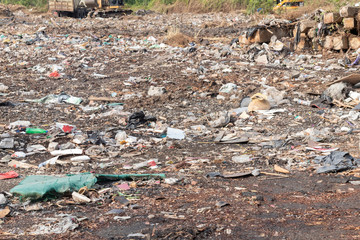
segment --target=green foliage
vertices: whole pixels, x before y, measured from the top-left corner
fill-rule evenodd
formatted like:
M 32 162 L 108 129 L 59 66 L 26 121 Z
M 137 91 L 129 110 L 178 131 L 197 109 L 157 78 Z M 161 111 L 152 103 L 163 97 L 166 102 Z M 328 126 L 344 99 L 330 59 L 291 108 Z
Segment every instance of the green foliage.
M 1 3 L 6 4 L 13 4 L 22 5 L 26 7 L 35 7 L 41 9 L 47 8 L 48 4 L 48 1 L 46 0 L 0 0 Z
M 327 0 L 328 3 L 333 5 L 335 7 L 335 11 L 338 11 L 340 8 L 341 7 L 347 4 L 346 3 L 345 1 L 337 0 Z
M 272 0 L 247 0 L 248 2 L 247 7 L 246 9 L 248 14 L 252 14 L 256 12 L 262 13 L 265 14 L 271 12 L 274 6 L 274 1 Z

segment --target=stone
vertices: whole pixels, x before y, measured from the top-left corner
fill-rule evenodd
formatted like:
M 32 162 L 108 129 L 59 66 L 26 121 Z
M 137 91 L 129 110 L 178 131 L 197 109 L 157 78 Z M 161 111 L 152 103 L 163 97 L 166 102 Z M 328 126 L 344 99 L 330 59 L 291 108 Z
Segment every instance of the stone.
M 337 100 L 342 100 L 346 98 L 345 91 L 348 86 L 344 83 L 343 82 L 339 82 L 332 85 L 324 91 L 324 95 L 325 95 Z
M 51 152 L 59 149 L 59 143 L 55 142 L 50 142 L 48 146 L 48 151 Z
M 0 205 L 6 204 L 7 200 L 5 196 L 3 195 L 5 194 L 0 194 Z
M 315 28 L 311 28 L 307 33 L 307 35 L 310 39 L 311 37 L 311 39 L 316 37 L 316 29 Z
M 237 89 L 237 85 L 233 83 L 228 83 L 224 85 L 220 88 L 219 92 L 226 93 L 230 93 Z
M 268 30 L 266 29 L 258 29 L 255 34 L 251 37 L 249 38 L 250 42 L 255 43 L 266 43 L 270 42 L 270 40 L 273 34 Z
M 317 24 L 317 22 L 313 20 L 303 20 L 305 21 L 301 21 L 300 26 L 300 32 L 303 33 L 307 33 L 310 29 L 315 27 Z
M 329 50 L 333 49 L 334 45 L 333 38 L 332 36 L 327 36 L 325 37 L 324 48 Z
M 148 95 L 151 96 L 159 96 L 163 95 L 166 91 L 167 90 L 163 87 L 159 87 L 151 86 L 148 91 Z
M 4 92 L 8 90 L 8 86 L 4 85 L 5 84 L 0 83 L 0 92 Z
M 348 39 L 346 36 L 335 36 L 337 37 L 333 37 L 333 46 L 334 44 L 333 49 L 336 50 L 342 50 L 347 49 L 349 48 L 349 44 Z
M 166 184 L 172 185 L 176 184 L 179 180 L 176 178 L 165 178 L 164 181 Z
M 355 28 L 356 26 L 356 22 L 354 18 L 344 18 L 343 20 L 343 24 L 345 29 L 349 29 L 350 30 Z
M 339 13 L 341 17 L 347 18 L 351 17 L 355 17 L 359 11 L 360 8 L 357 7 L 345 6 L 341 8 L 340 7 Z
M 342 18 L 339 13 L 325 13 L 324 18 L 324 23 L 327 24 L 337 23 L 341 23 L 342 19 Z
M 266 55 L 259 55 L 261 56 L 257 56 L 255 60 L 255 61 L 257 64 L 261 64 L 265 65 L 268 64 L 268 60 Z
M 233 156 L 232 159 L 233 162 L 238 163 L 247 163 L 252 161 L 251 156 L 252 155 L 236 155 L 238 156 Z
M 354 50 L 356 50 L 360 48 L 360 37 L 356 36 L 350 36 L 349 39 L 349 47 Z

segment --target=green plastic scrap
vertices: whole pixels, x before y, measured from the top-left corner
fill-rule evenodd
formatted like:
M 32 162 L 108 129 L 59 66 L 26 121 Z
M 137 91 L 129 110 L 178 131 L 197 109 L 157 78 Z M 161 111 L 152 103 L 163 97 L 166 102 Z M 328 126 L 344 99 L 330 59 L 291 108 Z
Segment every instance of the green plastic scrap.
M 115 181 L 120 180 L 128 180 L 145 179 L 163 179 L 165 178 L 165 174 L 124 174 L 120 175 L 106 174 L 97 174 L 96 176 L 98 180 L 98 181 L 111 180 Z
M 34 200 L 39 199 L 47 195 L 54 195 L 63 194 L 67 192 L 77 191 L 81 188 L 86 186 L 86 187 L 90 188 L 96 183 L 97 179 L 93 174 L 89 173 L 84 174 L 70 175 L 62 177 L 41 175 L 33 175 L 27 177 L 16 186 L 9 191 L 16 195 Z
M 16 186 L 9 191 L 14 194 L 23 198 L 28 198 L 32 200 L 40 199 L 46 196 L 51 196 L 60 195 L 69 192 L 77 191 L 81 188 L 87 186 L 85 187 L 91 188 L 96 182 L 101 181 L 131 180 L 140 179 L 161 179 L 165 178 L 165 174 L 124 174 L 120 175 L 106 174 L 102 174 L 82 173 L 83 174 L 69 175 L 62 177 L 55 176 L 37 175 L 28 176 Z

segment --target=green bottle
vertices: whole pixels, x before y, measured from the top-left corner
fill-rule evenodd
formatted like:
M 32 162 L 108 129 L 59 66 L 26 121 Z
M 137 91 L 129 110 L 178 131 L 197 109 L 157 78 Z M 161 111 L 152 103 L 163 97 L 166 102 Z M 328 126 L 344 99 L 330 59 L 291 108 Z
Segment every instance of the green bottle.
M 44 134 L 48 132 L 49 131 L 39 128 L 26 128 L 26 131 L 24 131 L 28 134 Z

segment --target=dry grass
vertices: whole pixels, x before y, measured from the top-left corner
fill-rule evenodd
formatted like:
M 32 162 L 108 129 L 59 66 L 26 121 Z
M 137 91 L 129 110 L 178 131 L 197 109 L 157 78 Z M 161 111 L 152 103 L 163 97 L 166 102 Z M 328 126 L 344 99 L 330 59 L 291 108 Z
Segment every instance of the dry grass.
M 180 47 L 186 47 L 191 42 L 195 40 L 193 38 L 182 33 L 179 28 L 174 27 L 170 27 L 168 30 L 167 35 L 164 39 L 164 43 L 165 43 L 171 46 Z
M 190 0 L 186 1 L 182 0 L 176 0 L 173 4 L 167 5 L 164 4 L 159 1 L 155 1 L 151 7 L 153 9 L 157 11 L 168 13 L 198 13 L 219 12 L 228 12 L 237 10 L 242 9 L 240 5 L 234 2 L 234 0 L 221 1 L 217 0 Z M 246 6 L 241 6 L 244 7 Z

